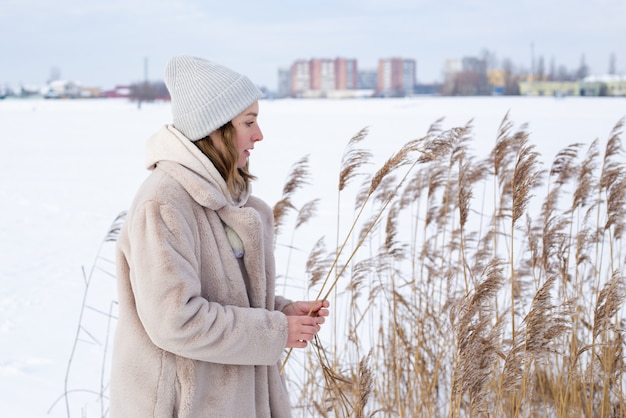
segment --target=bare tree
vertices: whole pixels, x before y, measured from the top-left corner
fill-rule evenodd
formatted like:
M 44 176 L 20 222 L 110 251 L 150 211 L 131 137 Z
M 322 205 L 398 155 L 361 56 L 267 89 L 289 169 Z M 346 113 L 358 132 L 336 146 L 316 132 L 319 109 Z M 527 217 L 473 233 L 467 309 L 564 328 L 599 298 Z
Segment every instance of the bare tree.
M 545 65 L 543 56 L 540 56 L 538 62 L 536 70 L 535 79 L 541 81 L 545 80 Z
M 151 102 L 160 99 L 169 99 L 169 94 L 165 85 L 163 82 L 150 82 L 144 81 L 131 84 L 130 89 L 130 100 L 138 102 L 139 108 L 141 102 Z
M 564 65 L 559 65 L 558 68 L 556 78 L 555 82 L 556 81 L 574 81 L 576 78 L 576 74 L 571 74 L 568 70 Z
M 498 67 L 498 60 L 496 54 L 492 52 L 487 49 L 483 49 L 481 52 L 481 57 L 483 62 L 484 61 L 486 65 L 486 69 L 489 70 L 497 69 Z
M 556 80 L 557 75 L 556 70 L 556 66 L 555 59 L 553 56 L 550 61 L 550 67 L 549 71 L 548 78 L 549 81 L 553 81 Z
M 504 91 L 504 95 L 519 95 L 519 86 L 518 82 L 519 80 L 515 73 L 515 69 L 513 64 L 510 59 L 507 58 L 503 60 L 502 67 L 504 75 L 504 84 L 505 82 Z
M 582 79 L 589 75 L 589 68 L 586 63 L 585 57 L 584 53 L 581 58 L 581 62 L 579 67 L 577 71 L 576 72 L 576 79 Z

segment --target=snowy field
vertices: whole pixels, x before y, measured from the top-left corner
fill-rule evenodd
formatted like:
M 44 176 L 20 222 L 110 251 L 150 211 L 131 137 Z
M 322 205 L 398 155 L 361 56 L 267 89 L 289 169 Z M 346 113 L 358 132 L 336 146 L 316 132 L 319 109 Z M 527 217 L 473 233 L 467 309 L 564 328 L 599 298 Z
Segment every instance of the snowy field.
M 169 105 L 162 103 L 138 105 L 123 100 L 57 101 L 31 100 L 0 100 L 0 118 L 2 149 L 0 153 L 0 235 L 0 415 L 7 417 L 67 417 L 65 398 L 55 403 L 65 392 L 65 375 L 77 328 L 85 289 L 82 267 L 89 271 L 103 239 L 114 218 L 128 207 L 136 189 L 145 176 L 143 148 L 146 139 L 163 124 L 170 121 Z M 332 216 L 337 194 L 337 177 L 342 153 L 348 140 L 363 127 L 369 127 L 369 134 L 363 145 L 374 153 L 376 161 L 381 163 L 408 140 L 423 136 L 431 124 L 443 116 L 443 128 L 461 126 L 472 120 L 476 154 L 482 156 L 491 150 L 501 121 L 507 112 L 517 128 L 527 122 L 531 141 L 548 167 L 559 149 L 576 142 L 590 144 L 596 137 L 604 145 L 614 125 L 626 115 L 626 98 L 529 98 L 525 97 L 445 98 L 365 100 L 291 100 L 261 101 L 259 122 L 265 137 L 251 154 L 251 169 L 260 178 L 254 185 L 254 192 L 272 205 L 280 198 L 283 184 L 291 166 L 305 155 L 309 155 L 313 181 L 306 189 L 308 199 L 323 198 L 314 239 L 325 233 L 324 217 Z M 95 341 L 102 341 L 103 329 L 97 329 L 89 343 L 82 336 L 67 387 L 72 390 L 98 390 L 101 366 L 98 362 L 80 362 L 79 356 L 93 348 L 103 350 Z M 97 416 L 99 410 L 85 406 L 86 393 L 77 392 L 68 398 L 71 416 Z M 115 296 L 110 279 L 107 286 L 91 297 L 100 301 L 111 301 Z M 297 283 L 290 283 L 285 291 L 300 299 Z M 298 274 L 292 266 L 289 275 L 297 281 Z

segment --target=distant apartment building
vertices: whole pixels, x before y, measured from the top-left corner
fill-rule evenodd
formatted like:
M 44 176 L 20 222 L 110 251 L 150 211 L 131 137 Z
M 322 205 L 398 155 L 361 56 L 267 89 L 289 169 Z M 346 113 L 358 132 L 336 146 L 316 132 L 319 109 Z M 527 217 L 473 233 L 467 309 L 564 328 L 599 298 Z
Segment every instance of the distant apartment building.
M 374 69 L 368 69 L 366 70 L 359 70 L 357 77 L 357 83 L 358 89 L 363 90 L 368 90 L 375 91 L 377 87 L 377 71 Z
M 314 59 L 310 61 L 310 70 L 311 74 L 310 81 L 310 86 L 311 90 L 320 91 L 330 91 L 336 89 L 336 82 L 337 78 L 334 60 L 328 59 Z
M 335 62 L 336 86 L 338 90 L 353 90 L 358 89 L 358 74 L 357 61 L 354 59 L 337 58 Z
M 378 67 L 377 88 L 377 95 L 387 97 L 399 97 L 409 95 L 413 93 L 416 82 L 416 61 L 412 59 L 394 58 L 379 59 Z
M 292 64 L 291 69 L 291 94 L 295 96 L 302 92 L 305 92 L 311 89 L 311 77 L 310 62 L 306 60 L 297 60 Z
M 280 98 L 287 97 L 291 95 L 291 71 L 288 69 L 282 68 L 278 70 L 278 81 L 277 96 Z
M 357 61 L 353 59 L 341 58 L 325 59 L 297 60 L 292 64 L 290 73 L 291 81 L 290 83 L 291 89 L 290 95 L 296 97 L 326 97 L 333 92 L 347 90 L 356 90 L 358 87 L 358 78 Z

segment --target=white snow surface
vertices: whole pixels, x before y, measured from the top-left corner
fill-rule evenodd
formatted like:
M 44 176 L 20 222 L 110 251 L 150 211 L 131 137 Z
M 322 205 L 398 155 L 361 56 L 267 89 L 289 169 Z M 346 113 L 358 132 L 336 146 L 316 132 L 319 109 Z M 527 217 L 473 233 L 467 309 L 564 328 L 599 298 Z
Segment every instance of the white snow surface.
M 67 413 L 63 396 L 65 374 L 79 320 L 85 284 L 82 269 L 89 271 L 112 220 L 128 207 L 138 186 L 148 174 L 144 167 L 144 145 L 148 137 L 171 119 L 169 103 L 134 104 L 124 100 L 32 100 L 0 100 L 0 118 L 2 149 L 0 153 L 0 363 L 0 415 L 7 417 L 66 417 Z M 251 169 L 257 176 L 253 191 L 272 205 L 280 198 L 283 184 L 293 163 L 309 154 L 312 180 L 306 189 L 306 199 L 321 198 L 323 203 L 309 239 L 314 242 L 333 221 L 337 195 L 337 179 L 342 154 L 349 139 L 362 128 L 369 127 L 369 134 L 362 146 L 371 150 L 380 164 L 408 140 L 424 136 L 430 124 L 443 117 L 443 128 L 461 126 L 473 119 L 474 148 L 478 156 L 486 155 L 494 144 L 501 121 L 507 112 L 517 127 L 527 122 L 531 139 L 548 167 L 558 150 L 578 141 L 589 145 L 596 137 L 604 144 L 615 124 L 626 115 L 626 98 L 564 98 L 496 97 L 464 98 L 420 97 L 403 99 L 291 100 L 261 101 L 259 122 L 265 138 L 251 151 Z M 102 350 L 102 345 L 80 341 L 67 388 L 75 390 L 99 390 L 102 363 L 79 359 L 90 350 Z M 287 277 L 286 296 L 301 298 L 304 272 L 293 260 L 287 274 L 284 257 L 277 255 L 279 273 Z M 97 395 L 75 392 L 68 397 L 71 416 L 97 416 L 101 411 L 85 404 Z M 90 297 L 105 310 L 116 295 L 113 280 L 102 275 L 97 279 L 108 283 Z M 103 325 L 87 330 L 102 344 Z M 111 246 L 103 250 L 109 258 Z

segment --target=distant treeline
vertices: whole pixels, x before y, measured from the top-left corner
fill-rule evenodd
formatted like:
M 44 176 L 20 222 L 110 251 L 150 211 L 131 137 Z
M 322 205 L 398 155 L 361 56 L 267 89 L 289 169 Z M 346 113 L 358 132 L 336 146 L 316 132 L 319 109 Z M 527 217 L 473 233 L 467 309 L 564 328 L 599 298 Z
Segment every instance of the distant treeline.
M 160 81 L 152 82 L 147 81 L 145 82 L 139 82 L 130 85 L 130 92 L 129 96 L 131 100 L 141 102 L 149 102 L 157 100 L 169 100 L 170 98 L 169 93 L 164 82 Z

